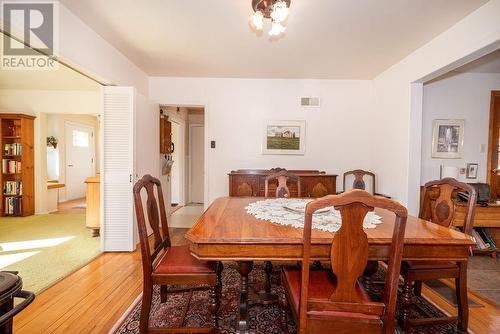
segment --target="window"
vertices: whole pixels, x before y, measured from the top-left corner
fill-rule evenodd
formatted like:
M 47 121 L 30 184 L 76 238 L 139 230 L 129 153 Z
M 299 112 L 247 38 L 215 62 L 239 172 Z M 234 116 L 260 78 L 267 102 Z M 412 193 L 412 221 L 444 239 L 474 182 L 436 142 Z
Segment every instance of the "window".
M 73 146 L 76 147 L 88 147 L 89 145 L 89 136 L 88 132 L 81 131 L 77 130 L 73 130 Z

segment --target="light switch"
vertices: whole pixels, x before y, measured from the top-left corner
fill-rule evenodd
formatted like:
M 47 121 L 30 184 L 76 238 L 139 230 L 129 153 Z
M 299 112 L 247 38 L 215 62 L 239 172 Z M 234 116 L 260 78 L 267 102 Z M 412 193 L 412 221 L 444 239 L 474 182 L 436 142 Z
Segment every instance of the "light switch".
M 480 153 L 485 153 L 486 151 L 486 144 L 481 144 L 480 149 Z
M 211 148 L 215 148 L 216 146 L 216 144 L 214 140 L 212 140 L 211 143 Z

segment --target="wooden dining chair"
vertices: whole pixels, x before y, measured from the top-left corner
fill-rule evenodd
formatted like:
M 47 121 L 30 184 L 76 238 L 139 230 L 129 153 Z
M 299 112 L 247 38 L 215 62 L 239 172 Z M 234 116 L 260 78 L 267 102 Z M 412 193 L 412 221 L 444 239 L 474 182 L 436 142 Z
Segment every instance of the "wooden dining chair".
M 221 277 L 222 265 L 215 262 L 200 261 L 192 256 L 188 246 L 172 246 L 169 235 L 167 219 L 160 181 L 150 175 L 146 175 L 134 185 L 133 191 L 141 249 L 143 269 L 143 296 L 140 320 L 140 333 L 178 333 L 182 332 L 197 333 L 215 332 L 218 328 L 217 313 L 220 304 L 221 286 Z M 186 304 L 182 311 L 182 317 L 174 327 L 155 328 L 150 326 L 149 321 L 154 285 L 160 285 L 161 302 L 166 302 L 168 293 L 189 292 Z M 212 315 L 213 327 L 184 327 L 184 322 L 188 311 L 191 298 L 194 291 L 210 289 L 209 300 L 207 306 Z M 147 220 L 153 232 L 153 247 L 151 248 L 147 231 L 146 220 L 141 192 L 145 188 L 145 201 Z M 174 289 L 169 289 L 168 285 L 177 285 L 188 286 L 188 288 Z
M 453 322 L 458 323 L 459 329 L 466 332 L 468 325 L 467 272 L 467 261 L 456 262 L 452 261 L 415 261 L 403 261 L 401 268 L 401 273 L 404 279 L 404 284 L 401 297 L 403 306 L 399 321 L 402 328 L 406 330 L 413 326 Z M 477 196 L 475 188 L 465 183 L 460 182 L 453 178 L 445 178 L 443 179 L 429 182 L 424 185 L 424 194 L 420 209 L 419 217 L 445 227 L 454 228 L 452 224 L 455 210 L 455 196 L 458 191 L 465 192 L 470 196 L 467 204 L 465 217 L 461 231 L 471 236 Z M 425 318 L 413 319 L 409 318 L 410 309 L 413 305 L 413 295 L 421 296 L 422 281 L 454 277 L 458 312 L 458 317 Z
M 339 193 L 341 193 L 351 189 L 356 189 L 367 190 L 366 185 L 365 178 L 369 178 L 371 182 L 371 188 L 370 190 L 373 195 L 389 198 L 391 197 L 383 194 L 381 194 L 376 192 L 376 178 L 374 173 L 372 172 L 360 169 L 348 171 L 343 174 L 343 191 Z M 351 174 L 354 178 L 352 188 L 349 188 L 346 181 Z
M 397 202 L 381 197 L 374 196 L 363 190 L 355 190 L 339 195 L 331 195 L 309 202 L 306 207 L 303 234 L 303 264 L 310 263 L 311 259 L 312 214 L 322 208 L 333 206 L 341 212 L 342 226 L 334 235 L 331 247 L 330 259 L 331 269 L 311 270 L 309 265 L 293 267 L 284 267 L 282 271 L 282 280 L 285 290 L 286 299 L 282 299 L 282 325 L 286 326 L 286 309 L 291 306 L 293 316 L 298 320 L 298 333 L 393 333 L 396 305 L 398 282 L 407 216 L 407 209 Z M 360 282 L 360 280 L 368 260 L 369 248 L 367 236 L 363 228 L 363 222 L 366 214 L 375 208 L 383 208 L 395 213 L 395 221 L 389 258 L 382 302 L 372 301 Z
M 297 184 L 297 197 L 301 197 L 301 188 L 300 177 L 294 174 L 289 173 L 286 169 L 282 169 L 278 171 L 269 175 L 265 179 L 265 197 L 269 197 L 269 181 L 273 180 L 277 180 L 277 185 L 275 195 L 276 198 L 288 198 L 291 196 L 290 191 L 287 185 L 288 181 L 291 180 L 295 181 Z

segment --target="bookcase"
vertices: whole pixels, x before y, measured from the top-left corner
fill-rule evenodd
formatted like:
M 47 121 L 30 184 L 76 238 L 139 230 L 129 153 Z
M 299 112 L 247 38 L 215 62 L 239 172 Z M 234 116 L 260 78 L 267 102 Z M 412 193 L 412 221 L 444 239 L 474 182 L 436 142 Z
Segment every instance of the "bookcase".
M 0 129 L 2 164 L 1 168 L 0 181 L 2 192 L 0 207 L 0 216 L 28 216 L 34 214 L 34 116 L 19 114 L 0 114 Z

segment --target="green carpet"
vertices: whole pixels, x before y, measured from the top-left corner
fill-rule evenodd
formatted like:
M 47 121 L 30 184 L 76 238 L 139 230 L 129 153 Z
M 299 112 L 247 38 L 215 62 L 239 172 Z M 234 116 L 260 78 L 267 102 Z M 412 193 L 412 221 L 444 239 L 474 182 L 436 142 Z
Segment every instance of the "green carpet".
M 89 229 L 85 228 L 85 214 L 46 214 L 26 217 L 16 217 L 0 218 L 0 270 L 7 270 L 18 271 L 23 280 L 25 290 L 32 291 L 38 293 L 87 263 L 100 254 L 100 237 L 93 238 Z

